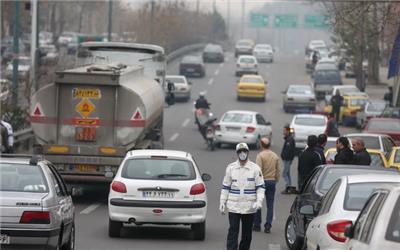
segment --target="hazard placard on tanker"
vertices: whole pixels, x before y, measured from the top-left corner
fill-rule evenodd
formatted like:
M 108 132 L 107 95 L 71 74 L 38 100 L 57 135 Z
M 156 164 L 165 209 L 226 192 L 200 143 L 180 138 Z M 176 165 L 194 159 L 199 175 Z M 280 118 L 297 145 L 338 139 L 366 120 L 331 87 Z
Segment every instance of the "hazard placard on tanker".
M 100 89 L 90 88 L 73 88 L 72 93 L 74 99 L 83 98 L 88 98 L 97 99 L 101 98 L 101 93 Z

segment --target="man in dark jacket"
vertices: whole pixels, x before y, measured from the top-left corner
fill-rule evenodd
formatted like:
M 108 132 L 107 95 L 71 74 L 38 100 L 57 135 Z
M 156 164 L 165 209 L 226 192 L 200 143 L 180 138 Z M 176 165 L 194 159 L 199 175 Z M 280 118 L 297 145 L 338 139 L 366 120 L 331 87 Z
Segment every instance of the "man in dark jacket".
M 340 113 L 341 106 L 343 105 L 343 98 L 340 94 L 340 91 L 338 90 L 336 90 L 336 92 L 334 96 L 332 96 L 330 101 L 332 106 L 332 111 L 335 115 L 336 119 L 336 122 L 339 123 Z
M 322 162 L 319 155 L 316 151 L 315 147 L 317 146 L 317 137 L 314 135 L 310 135 L 307 139 L 307 149 L 306 149 L 301 153 L 299 157 L 298 170 L 298 185 L 299 191 L 301 191 L 304 185 L 306 180 L 312 172 L 314 168 L 320 165 L 322 165 Z
M 206 98 L 205 99 L 205 94 L 206 93 L 202 92 L 199 94 L 199 98 L 196 100 L 195 104 L 195 108 L 198 109 L 202 108 L 205 109 L 210 109 L 210 105 Z
M 281 194 L 289 194 L 288 190 L 289 188 L 292 184 L 291 182 L 290 169 L 292 162 L 295 156 L 295 152 L 296 148 L 295 145 L 295 141 L 292 134 L 290 130 L 290 125 L 286 124 L 283 129 L 284 141 L 283 147 L 281 152 L 281 156 L 283 163 L 284 168 L 283 171 L 282 176 L 285 181 L 285 190 L 281 192 L 283 193 Z
M 334 164 L 352 164 L 353 162 L 353 152 L 350 148 L 349 146 L 349 142 L 348 138 L 344 137 L 339 137 L 336 142 L 336 145 L 337 153 L 334 160 Z
M 352 144 L 354 152 L 353 163 L 355 165 L 370 165 L 371 163 L 371 159 L 370 155 L 367 151 L 365 147 L 364 141 L 360 138 L 353 138 L 352 140 Z
M 335 114 L 333 112 L 328 115 L 328 120 L 326 132 L 325 132 L 327 136 L 334 137 L 339 137 L 340 135 L 339 130 L 338 132 L 337 122 L 335 118 Z
M 324 148 L 327 142 L 327 136 L 324 134 L 320 134 L 317 139 L 317 146 L 315 147 L 316 151 L 320 156 L 322 163 L 322 164 L 326 164 L 325 152 L 325 148 Z

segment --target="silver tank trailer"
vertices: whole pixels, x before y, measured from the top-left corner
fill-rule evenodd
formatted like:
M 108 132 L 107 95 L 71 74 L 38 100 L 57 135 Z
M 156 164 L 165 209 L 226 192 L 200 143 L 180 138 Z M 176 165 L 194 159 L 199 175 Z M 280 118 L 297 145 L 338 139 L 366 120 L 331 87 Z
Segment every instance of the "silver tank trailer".
M 118 166 L 128 150 L 157 147 L 162 149 L 162 130 L 164 99 L 163 89 L 157 81 L 144 76 L 142 67 L 131 66 L 124 68 L 120 68 L 108 65 L 93 65 L 57 72 L 55 83 L 42 88 L 32 96 L 30 111 L 30 122 L 39 145 L 37 149 L 43 153 L 47 159 L 55 164 L 60 172 L 69 181 L 109 181 L 117 170 Z

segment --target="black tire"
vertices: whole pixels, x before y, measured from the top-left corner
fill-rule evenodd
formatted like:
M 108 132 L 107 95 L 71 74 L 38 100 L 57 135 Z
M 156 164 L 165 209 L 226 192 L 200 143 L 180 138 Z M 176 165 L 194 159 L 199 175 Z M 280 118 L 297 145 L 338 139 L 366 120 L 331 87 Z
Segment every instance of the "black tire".
M 74 250 L 75 248 L 75 226 L 76 225 L 72 224 L 70 236 L 67 243 L 63 246 L 62 247 L 61 249 L 64 250 Z
M 122 226 L 122 222 L 114 221 L 113 222 L 110 218 L 109 221 L 109 228 L 108 226 L 109 237 L 113 238 L 116 237 L 120 237 L 120 233 Z
M 283 109 L 285 113 L 288 113 L 289 110 L 288 109 L 286 106 L 283 106 Z
M 205 239 L 206 224 L 205 220 L 204 222 L 192 224 L 191 226 L 191 230 L 192 230 L 194 235 L 193 236 L 194 240 L 201 240 L 201 241 Z
M 221 148 L 222 144 L 218 142 L 216 143 L 215 144 L 216 148 Z
M 291 215 L 290 215 L 287 220 L 285 226 L 285 240 L 287 245 L 290 250 L 300 250 L 302 246 L 303 242 L 303 239 L 302 239 L 296 235 L 295 234 L 294 239 L 288 239 L 288 229 L 291 231 L 293 229 L 294 234 L 295 233 L 295 229 L 294 228 L 289 228 L 289 226 L 294 227 L 293 219 Z
M 237 96 L 237 101 L 241 101 L 241 97 L 239 96 Z

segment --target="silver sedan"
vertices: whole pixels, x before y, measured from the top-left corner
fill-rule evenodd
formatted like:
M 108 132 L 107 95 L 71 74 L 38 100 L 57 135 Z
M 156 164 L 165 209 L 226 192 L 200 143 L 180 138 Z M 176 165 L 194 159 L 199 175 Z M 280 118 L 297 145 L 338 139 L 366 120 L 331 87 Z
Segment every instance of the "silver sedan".
M 303 110 L 311 111 L 315 111 L 316 103 L 316 99 L 315 94 L 311 86 L 309 85 L 289 85 L 289 86 L 286 91 L 283 92 L 284 95 L 283 100 L 283 108 L 285 112 Z
M 167 75 L 166 77 L 166 81 L 174 83 L 175 88 L 173 91 L 174 94 L 176 99 L 182 100 L 189 101 L 191 97 L 191 82 L 187 81 L 187 79 L 185 76 L 181 75 Z

